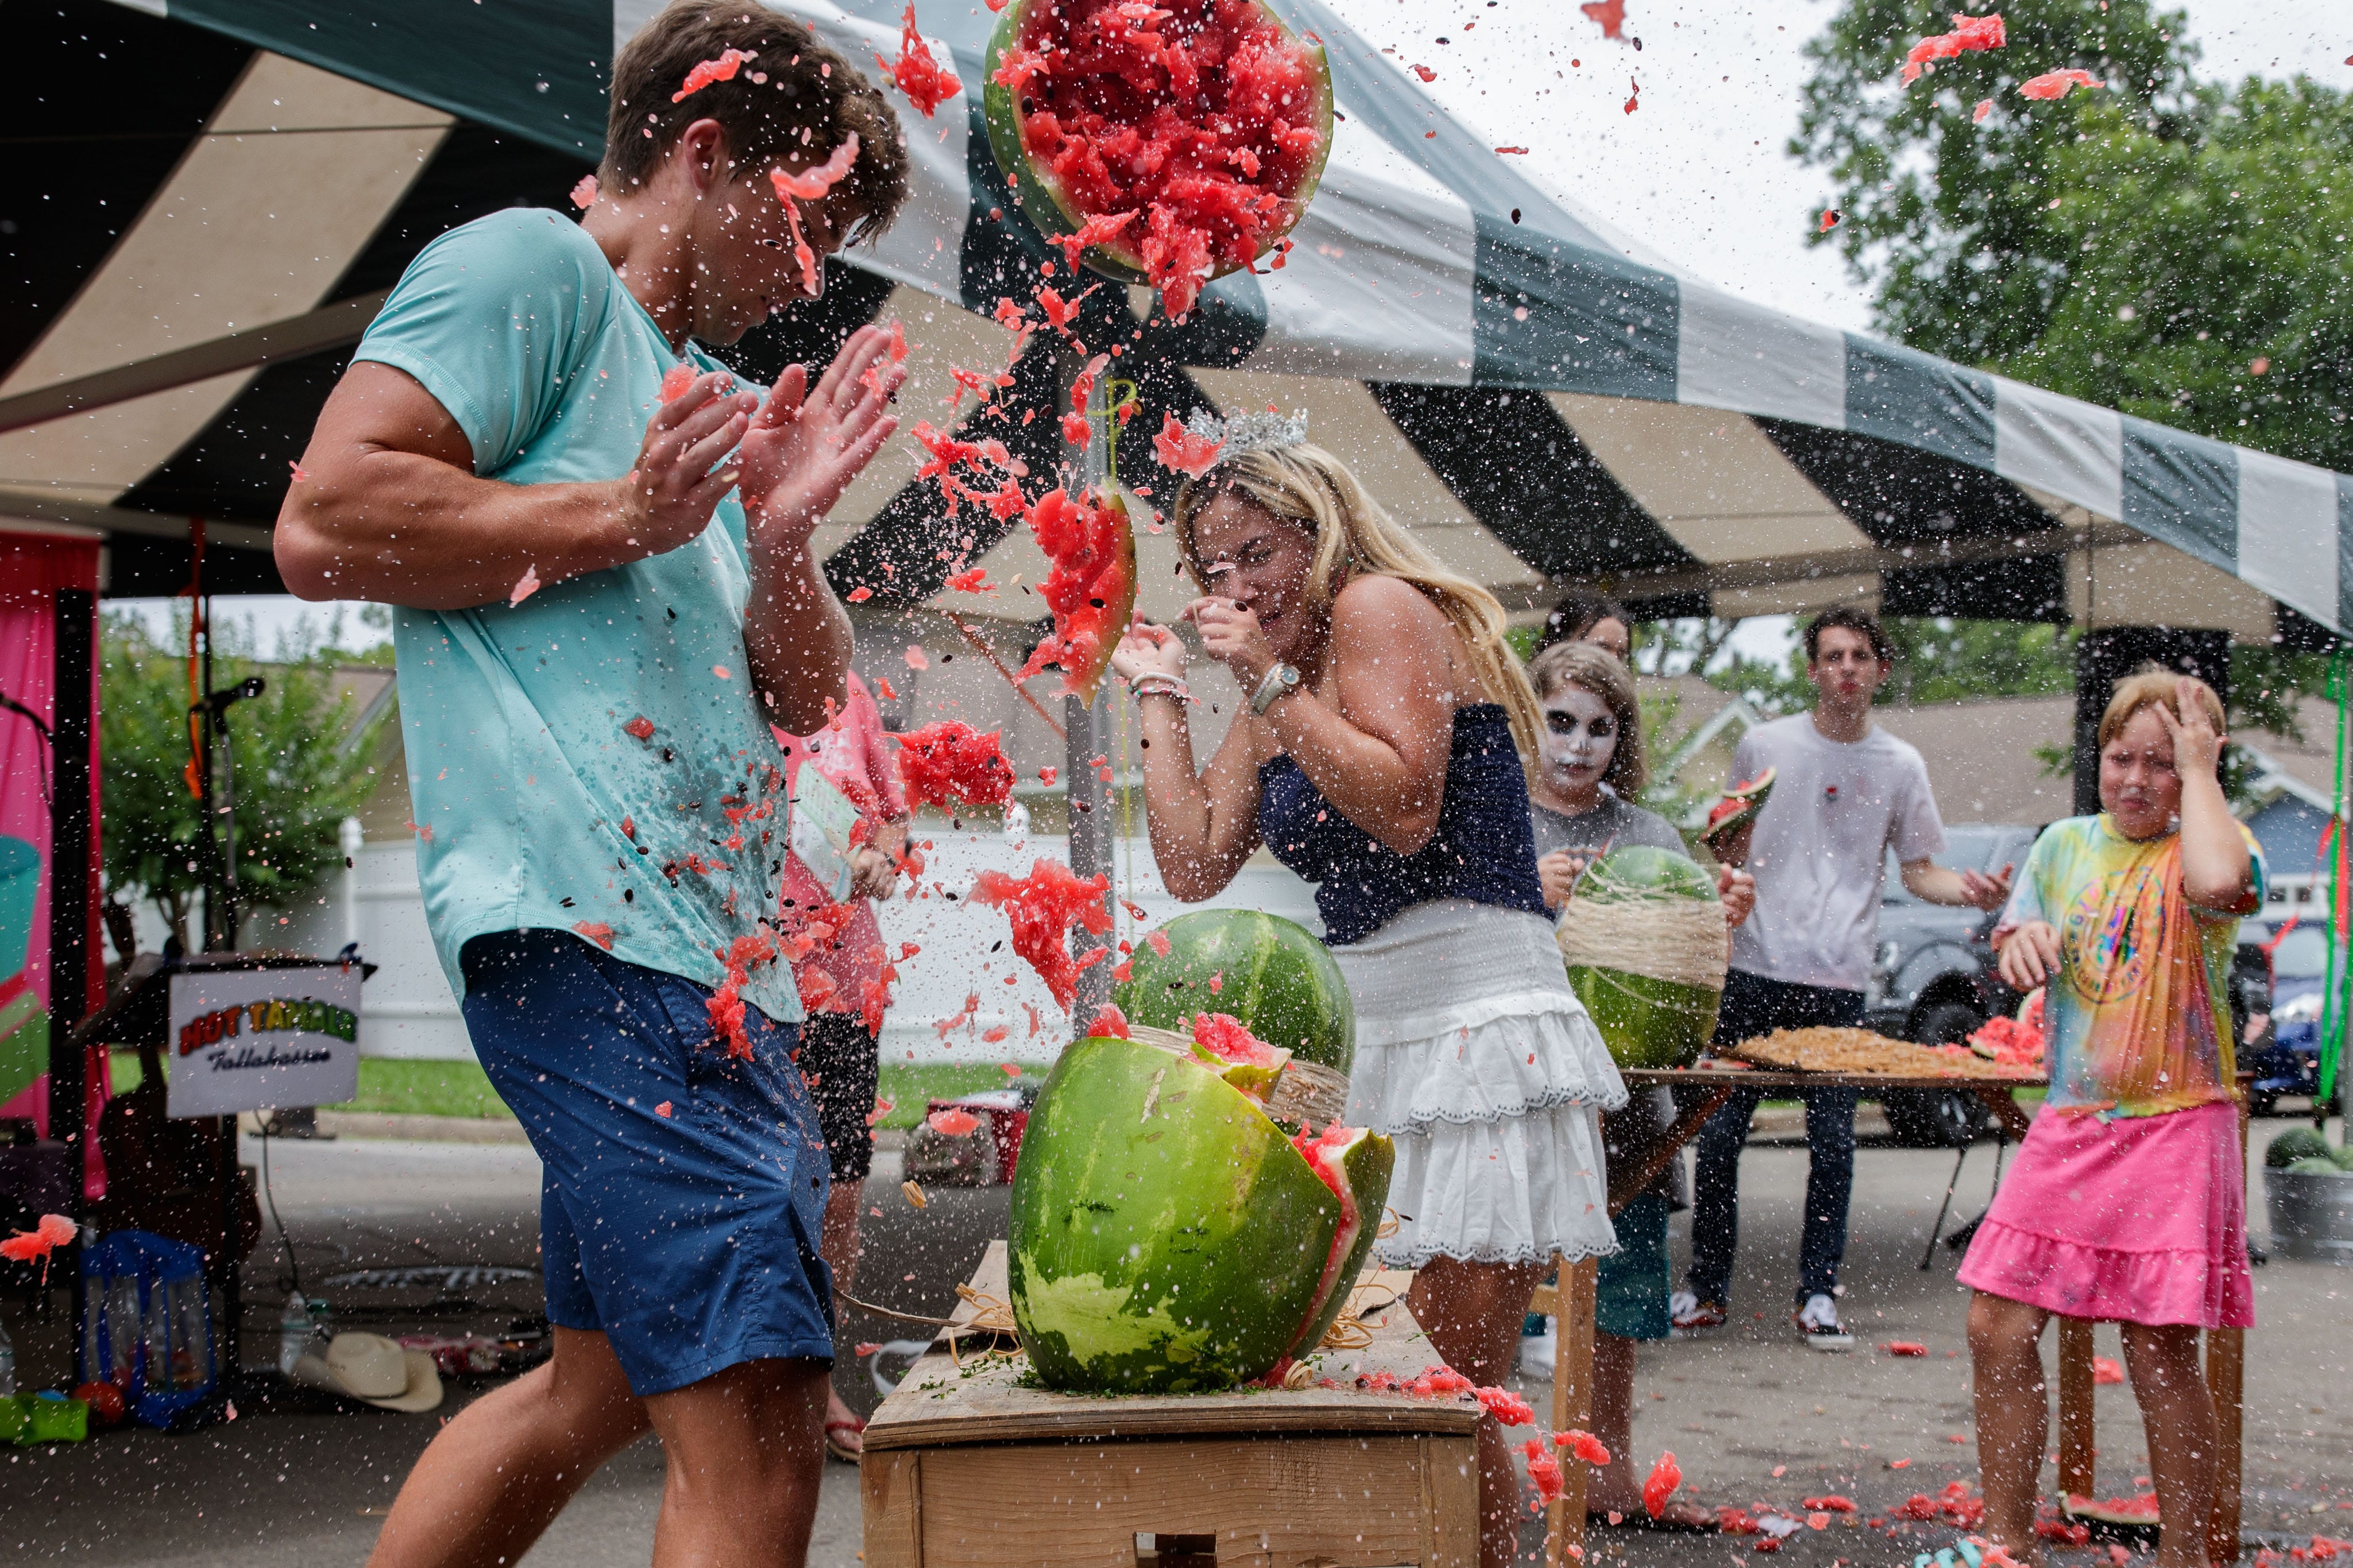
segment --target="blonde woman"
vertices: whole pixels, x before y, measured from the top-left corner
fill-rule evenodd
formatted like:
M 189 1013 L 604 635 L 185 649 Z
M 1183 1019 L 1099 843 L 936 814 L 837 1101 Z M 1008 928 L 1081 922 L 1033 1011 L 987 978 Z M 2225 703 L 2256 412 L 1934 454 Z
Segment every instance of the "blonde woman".
M 1395 1235 L 1379 1244 L 1384 1262 L 1420 1270 L 1409 1304 L 1447 1364 L 1483 1384 L 1506 1374 L 1531 1290 L 1556 1251 L 1573 1260 L 1612 1251 L 1599 1112 L 1624 1105 L 1627 1094 L 1597 1032 L 1567 984 L 1536 873 L 1523 758 L 1534 755 L 1538 722 L 1532 693 L 1502 638 L 1502 608 L 1487 591 L 1448 572 L 1385 515 L 1342 462 L 1279 427 L 1263 446 L 1237 420 L 1219 464 L 1177 491 L 1173 524 L 1185 563 L 1206 594 L 1186 608 L 1209 657 L 1231 669 L 1247 699 L 1207 770 L 1198 770 L 1187 730 L 1185 648 L 1168 629 L 1138 622 L 1113 655 L 1141 710 L 1149 834 L 1162 877 L 1177 898 L 1198 901 L 1221 890 L 1260 843 L 1309 881 L 1358 1014 L 1349 1119 L 1396 1140 Z M 1521 1512 L 1505 1441 L 1492 1419 L 1480 1434 L 1483 1564 L 1504 1568 Z

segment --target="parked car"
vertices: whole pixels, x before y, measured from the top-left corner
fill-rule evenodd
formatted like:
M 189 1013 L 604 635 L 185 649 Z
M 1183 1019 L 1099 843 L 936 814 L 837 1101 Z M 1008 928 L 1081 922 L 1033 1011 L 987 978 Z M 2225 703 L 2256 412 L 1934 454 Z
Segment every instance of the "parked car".
M 1891 851 L 1885 871 L 1878 944 L 1865 1005 L 1864 1026 L 1883 1035 L 1930 1045 L 1959 1043 L 1996 1013 L 2013 1010 L 2021 998 L 2000 979 L 1987 939 L 1996 916 L 1975 909 L 1938 906 L 1915 899 L 1903 885 L 1900 869 Z M 1968 1090 L 1891 1089 L 1879 1098 L 1897 1142 L 1914 1147 L 1954 1147 L 1974 1140 L 1989 1127 L 1991 1115 L 1978 1096 Z M 1969 824 L 1947 826 L 1947 848 L 1937 862 L 1950 868 L 1996 874 L 2005 867 L 2021 867 L 2040 828 L 2029 826 Z
M 2247 922 L 2242 929 L 2239 969 L 2252 969 L 2267 989 L 2250 1005 L 2248 1025 L 2268 1015 L 2258 1035 L 2239 1053 L 2240 1067 L 2253 1074 L 2249 1108 L 2255 1116 L 2272 1115 L 2283 1095 L 2316 1096 L 2319 1027 L 2328 963 L 2328 942 L 2325 924 L 2310 920 Z M 2250 948 L 2257 954 L 2255 963 L 2247 961 Z

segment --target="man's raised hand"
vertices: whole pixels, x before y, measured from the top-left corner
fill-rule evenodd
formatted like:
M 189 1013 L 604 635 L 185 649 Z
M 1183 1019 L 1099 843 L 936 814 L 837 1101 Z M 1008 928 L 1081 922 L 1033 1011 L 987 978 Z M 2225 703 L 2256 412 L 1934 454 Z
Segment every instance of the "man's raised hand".
M 739 482 L 739 466 L 733 461 L 719 466 L 743 439 L 760 402 L 754 393 L 728 393 L 733 378 L 719 372 L 697 376 L 680 395 L 659 405 L 649 420 L 636 467 L 619 482 L 626 542 L 651 554 L 660 554 L 699 537 L 708 526 L 717 502 Z
M 904 366 L 889 359 L 891 337 L 882 328 L 869 325 L 853 333 L 813 390 L 807 388 L 806 366 L 787 366 L 744 436 L 738 457 L 748 523 L 755 540 L 772 546 L 797 547 L 824 517 L 898 425 L 887 410 L 905 374 Z

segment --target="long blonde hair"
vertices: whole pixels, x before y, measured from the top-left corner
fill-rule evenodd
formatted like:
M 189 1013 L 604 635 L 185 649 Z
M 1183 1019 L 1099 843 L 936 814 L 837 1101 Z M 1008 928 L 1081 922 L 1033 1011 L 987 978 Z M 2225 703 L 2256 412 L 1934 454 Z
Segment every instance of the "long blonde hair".
M 1219 495 L 1231 494 L 1277 517 L 1303 524 L 1314 536 L 1317 550 L 1305 589 L 1309 607 L 1326 612 L 1349 576 L 1364 574 L 1385 575 L 1409 584 L 1432 601 L 1462 638 L 1473 674 L 1487 698 L 1504 708 L 1525 769 L 1535 767 L 1542 718 L 1524 671 L 1504 640 L 1505 614 L 1498 599 L 1483 586 L 1445 568 L 1425 546 L 1392 521 L 1345 465 L 1324 448 L 1304 443 L 1243 453 L 1182 484 L 1175 500 L 1174 524 L 1180 553 L 1197 582 L 1208 582 L 1194 543 L 1198 514 Z

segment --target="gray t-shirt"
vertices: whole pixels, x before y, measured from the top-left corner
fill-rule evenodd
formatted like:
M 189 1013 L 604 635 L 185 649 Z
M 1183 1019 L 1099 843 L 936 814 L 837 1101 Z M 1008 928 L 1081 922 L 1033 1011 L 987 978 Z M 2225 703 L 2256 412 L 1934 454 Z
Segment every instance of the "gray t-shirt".
M 1662 816 L 1623 801 L 1605 789 L 1599 807 L 1573 817 L 1532 802 L 1532 825 L 1538 858 L 1558 850 L 1586 856 L 1642 844 L 1688 857 L 1688 849 L 1680 835 Z M 1614 1165 L 1644 1160 L 1671 1126 L 1674 1117 L 1673 1099 L 1666 1089 L 1654 1087 L 1646 1092 L 1634 1092 L 1623 1110 L 1604 1114 L 1603 1131 L 1607 1159 Z M 1688 1206 L 1681 1152 L 1646 1190 L 1663 1194 L 1675 1210 Z
M 1892 847 L 1900 863 L 1929 858 L 1944 851 L 1946 840 L 1924 763 L 1916 750 L 1875 725 L 1859 742 L 1837 742 L 1821 735 L 1810 714 L 1797 714 L 1748 731 L 1736 750 L 1733 771 L 1736 780 L 1751 780 L 1769 765 L 1778 772 L 1772 793 L 1756 822 L 1746 868 L 1757 879 L 1757 911 L 1732 933 L 1731 968 L 1786 983 L 1862 992 L 1868 986 L 1887 852 Z
M 1662 816 L 1623 801 L 1605 789 L 1600 805 L 1591 811 L 1571 817 L 1533 802 L 1531 814 L 1535 852 L 1538 858 L 1558 850 L 1588 857 L 1599 853 L 1606 846 L 1611 849 L 1641 844 L 1688 855 L 1683 837 Z

